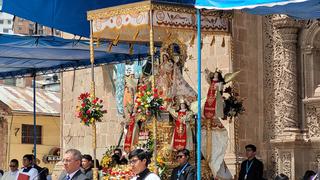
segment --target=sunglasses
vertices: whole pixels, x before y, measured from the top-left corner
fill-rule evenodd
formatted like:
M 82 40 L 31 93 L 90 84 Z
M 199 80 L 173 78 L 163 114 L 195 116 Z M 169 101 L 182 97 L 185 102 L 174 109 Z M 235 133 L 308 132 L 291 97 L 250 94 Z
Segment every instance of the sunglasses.
M 17 167 L 14 165 L 9 165 L 9 167 Z
M 176 156 L 176 159 L 183 158 L 185 156 L 183 155 L 180 155 Z

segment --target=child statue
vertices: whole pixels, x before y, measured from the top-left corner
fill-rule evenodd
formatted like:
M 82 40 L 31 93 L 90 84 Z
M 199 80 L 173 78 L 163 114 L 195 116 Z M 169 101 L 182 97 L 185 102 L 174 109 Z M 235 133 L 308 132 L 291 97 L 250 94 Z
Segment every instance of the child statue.
M 170 107 L 168 108 L 170 113 L 174 118 L 175 119 L 175 123 L 172 141 L 172 146 L 174 150 L 178 150 L 186 148 L 186 149 L 191 150 L 193 149 L 192 132 L 190 124 L 192 120 L 193 114 L 191 110 L 189 108 L 186 102 L 182 99 L 180 99 L 180 103 L 176 111 L 175 109 L 174 109 Z

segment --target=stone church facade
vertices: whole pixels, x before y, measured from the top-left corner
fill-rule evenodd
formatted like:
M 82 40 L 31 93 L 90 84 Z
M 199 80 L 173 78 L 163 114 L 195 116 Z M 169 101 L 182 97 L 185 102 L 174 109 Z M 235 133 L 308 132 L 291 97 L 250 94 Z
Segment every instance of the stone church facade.
M 245 99 L 244 103 L 246 112 L 237 119 L 239 128 L 235 134 L 233 122 L 225 125 L 229 132 L 229 145 L 225 160 L 230 169 L 235 173 L 236 152 L 240 156 L 239 163 L 244 156 L 244 146 L 249 143 L 257 145 L 258 151 L 257 157 L 263 161 L 265 177 L 271 178 L 280 173 L 284 173 L 292 179 L 300 179 L 306 170 L 317 170 L 320 166 L 320 87 L 318 87 L 320 83 L 320 23 L 316 21 L 296 21 L 284 15 L 276 15 L 264 17 L 245 14 L 237 11 L 234 15 L 232 25 L 232 36 L 226 35 L 216 35 L 214 45 L 212 45 L 212 37 L 203 37 L 203 67 L 213 70 L 217 67 L 225 72 L 242 70 L 234 85 L 240 94 Z M 80 149 L 84 153 L 92 153 L 91 142 L 91 129 L 80 125 L 74 114 L 77 103 L 77 97 L 81 92 L 90 91 L 90 69 L 64 73 L 62 79 L 62 98 L 63 104 L 62 111 L 61 143 L 64 150 L 72 147 Z M 116 145 L 120 136 L 122 127 L 120 123 L 124 121 L 121 115 L 117 115 L 117 111 L 113 89 L 112 65 L 96 68 L 96 82 L 97 96 L 105 100 L 105 104 L 108 109 L 108 113 L 97 127 L 97 153 L 98 159 L 102 156 L 107 146 Z M 185 78 L 193 88 L 197 90 L 196 67 L 196 46 L 188 46 L 189 59 L 186 64 Z M 208 88 L 207 84 L 203 83 L 202 95 L 205 96 Z M 237 145 L 235 138 L 239 140 Z M 221 45 L 225 40 L 225 45 Z
M 247 112 L 239 118 L 239 134 L 240 148 L 238 152 L 244 152 L 244 146 L 249 143 L 257 144 L 258 150 L 258 155 L 263 161 L 265 165 L 265 176 L 270 178 L 279 173 L 284 173 L 292 179 L 297 179 L 301 178 L 306 170 L 318 170 L 320 166 L 320 98 L 319 94 L 320 74 L 320 53 L 319 49 L 320 25 L 318 21 L 300 21 L 294 20 L 284 15 L 275 15 L 264 17 L 255 16 L 237 12 L 235 15 L 233 25 L 233 43 L 234 51 L 233 64 L 234 70 L 243 70 L 242 76 L 239 80 L 239 89 L 241 96 L 246 97 L 246 108 Z

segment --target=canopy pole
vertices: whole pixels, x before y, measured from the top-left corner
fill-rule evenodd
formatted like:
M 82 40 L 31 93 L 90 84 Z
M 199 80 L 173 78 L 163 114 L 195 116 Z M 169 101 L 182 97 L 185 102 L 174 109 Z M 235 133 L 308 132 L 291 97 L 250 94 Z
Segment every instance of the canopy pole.
M 198 61 L 197 65 L 198 71 L 197 77 L 198 81 L 198 104 L 197 123 L 197 180 L 201 180 L 201 14 L 200 9 L 197 9 L 197 51 Z
M 94 100 L 95 97 L 95 88 L 94 71 L 94 53 L 93 36 L 93 32 L 92 19 L 90 22 L 90 53 L 91 71 L 91 95 Z M 93 172 L 93 180 L 98 180 L 98 171 L 97 166 L 95 160 L 96 162 L 96 119 L 94 119 L 92 125 L 92 138 L 93 156 L 94 165 Z
M 33 147 L 34 151 L 33 153 L 34 155 L 34 159 L 36 163 L 36 160 L 37 156 L 36 157 L 37 151 L 36 147 L 37 141 L 37 136 L 36 121 L 36 75 L 34 72 L 33 77 L 33 118 L 34 122 L 33 123 L 34 133 L 33 137 L 34 143 L 34 149 Z
M 155 82 L 154 65 L 154 59 L 155 61 L 154 52 L 154 39 L 153 22 L 153 13 L 151 9 L 150 12 L 149 16 L 150 28 L 150 53 L 152 64 L 152 87 L 154 90 L 155 86 Z M 154 173 L 158 174 L 158 170 L 157 155 L 157 118 L 155 114 L 152 118 L 153 122 L 153 136 L 154 144 L 153 155 L 153 159 L 155 167 L 154 169 Z

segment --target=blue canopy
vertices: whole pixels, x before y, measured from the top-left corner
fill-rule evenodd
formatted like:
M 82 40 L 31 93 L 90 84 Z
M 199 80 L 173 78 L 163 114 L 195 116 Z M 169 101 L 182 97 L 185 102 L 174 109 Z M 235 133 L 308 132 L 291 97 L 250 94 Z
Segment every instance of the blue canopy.
M 42 74 L 56 72 L 89 66 L 90 63 L 89 41 L 68 40 L 51 36 L 28 36 L 6 35 L 2 34 L 0 37 L 0 78 L 10 78 L 18 76 L 22 76 L 31 75 L 35 73 Z M 104 42 L 100 44 L 100 48 L 95 48 L 95 64 L 113 63 L 117 63 L 126 61 L 143 60 L 149 57 L 149 49 L 148 45 L 135 44 L 133 47 L 133 54 L 129 55 L 129 44 L 124 43 L 120 43 L 116 46 L 113 47 L 111 52 L 106 52 L 110 43 Z
M 280 5 L 284 5 L 289 3 L 307 1 L 305 0 L 196 0 L 195 6 L 198 8 L 215 9 L 224 9 L 228 10 L 233 9 L 237 9 L 252 8 L 260 6 L 269 6 Z
M 89 23 L 87 20 L 87 11 L 109 7 L 126 4 L 143 1 L 145 0 L 51 0 L 47 1 L 41 0 L 3 0 L 3 4 L 2 11 L 6 12 L 31 21 L 36 22 L 42 25 L 54 28 L 62 31 L 81 36 L 85 37 L 89 37 L 90 33 Z M 157 0 L 157 2 L 161 2 L 178 3 L 194 6 L 194 0 Z
M 292 3 L 281 6 L 282 5 L 277 5 L 270 7 L 262 6 L 264 7 L 258 7 L 251 9 L 244 9 L 245 12 L 252 14 L 262 15 L 277 14 L 286 14 L 293 18 L 298 19 L 316 19 L 320 18 L 320 0 L 309 0 L 305 2 L 296 3 Z
M 196 0 L 195 5 L 196 8 L 215 9 L 227 10 L 234 9 L 244 9 L 244 11 L 248 13 L 260 15 L 279 14 L 286 14 L 294 18 L 299 19 L 315 19 L 320 18 L 320 0 Z

